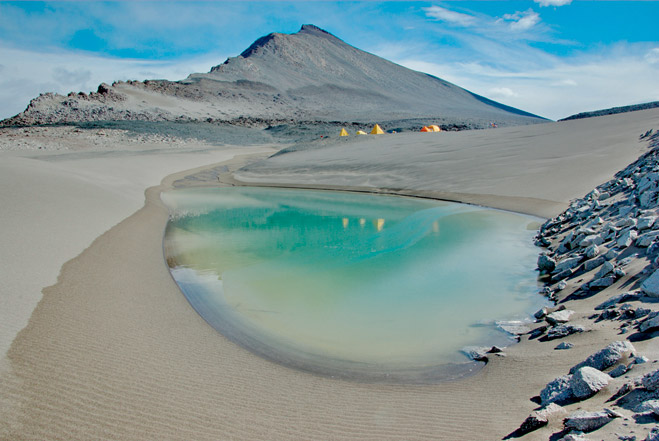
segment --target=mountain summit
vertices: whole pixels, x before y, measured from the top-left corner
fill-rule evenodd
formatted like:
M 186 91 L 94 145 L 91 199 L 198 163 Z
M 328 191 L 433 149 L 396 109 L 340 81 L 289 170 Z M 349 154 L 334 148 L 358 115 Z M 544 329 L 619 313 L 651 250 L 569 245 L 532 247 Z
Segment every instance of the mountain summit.
M 4 122 L 8 124 L 38 124 L 109 120 L 187 121 L 267 122 L 327 121 L 346 122 L 397 121 L 427 119 L 451 125 L 483 127 L 492 122 L 508 125 L 541 122 L 541 118 L 472 93 L 453 84 L 430 75 L 411 70 L 356 48 L 314 25 L 303 25 L 296 34 L 273 33 L 260 38 L 238 56 L 229 58 L 222 64 L 212 67 L 210 72 L 193 74 L 181 81 L 156 80 L 117 82 L 110 86 L 104 83 L 93 94 L 71 93 L 67 96 L 47 94 L 35 98 L 24 112 Z

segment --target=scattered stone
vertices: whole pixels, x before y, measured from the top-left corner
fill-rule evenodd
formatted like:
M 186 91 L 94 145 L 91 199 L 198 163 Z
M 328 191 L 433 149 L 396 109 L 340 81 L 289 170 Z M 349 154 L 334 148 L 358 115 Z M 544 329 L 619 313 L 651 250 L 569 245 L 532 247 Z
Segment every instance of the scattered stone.
M 559 441 L 589 441 L 582 433 L 578 432 L 572 432 L 574 433 L 569 433 L 563 437 L 558 440 Z
M 639 413 L 650 413 L 656 415 L 654 416 L 659 416 L 659 400 L 648 400 L 643 402 L 634 409 L 634 412 Z
M 547 333 L 547 340 L 551 340 L 565 337 L 576 333 L 580 333 L 585 331 L 584 327 L 577 325 L 573 325 L 563 324 L 558 326 L 552 327 Z
M 584 270 L 586 271 L 590 271 L 598 267 L 606 262 L 606 258 L 603 256 L 601 256 L 594 259 L 586 261 L 584 264 Z
M 556 378 L 547 384 L 540 394 L 541 404 L 545 406 L 551 403 L 559 403 L 568 401 L 572 399 L 573 395 L 570 384 L 573 375 L 566 375 Z
M 637 225 L 637 220 L 633 218 L 628 217 L 626 218 L 621 219 L 614 224 L 617 228 L 621 228 L 634 227 Z
M 556 265 L 556 261 L 552 258 L 544 254 L 541 254 L 538 259 L 538 269 L 542 272 L 547 272 L 547 273 L 551 272 L 555 269 Z
M 659 329 L 659 316 L 654 316 L 656 317 L 647 319 L 640 324 L 639 329 L 642 332 L 648 332 L 652 331 L 652 332 Z
M 646 390 L 654 391 L 659 389 L 659 369 L 654 371 L 647 374 L 643 377 L 641 381 L 643 386 Z
M 598 279 L 603 277 L 607 275 L 612 272 L 615 268 L 615 267 L 612 262 L 608 261 L 606 261 L 594 277 Z
M 556 285 L 556 291 L 560 291 L 564 290 L 567 286 L 567 282 L 566 282 L 563 280 Z
M 650 314 L 651 312 L 651 310 L 647 308 L 645 308 L 639 307 L 634 310 L 634 317 L 632 318 L 638 319 Z
M 578 430 L 584 432 L 590 432 L 604 426 L 612 420 L 621 416 L 619 413 L 606 409 L 605 410 L 596 412 L 589 412 L 581 410 L 576 411 L 568 416 L 564 421 L 564 427 L 567 429 Z
M 601 235 L 597 234 L 593 234 L 587 236 L 582 240 L 578 243 L 580 247 L 588 248 L 594 246 L 596 247 L 604 243 L 604 239 Z
M 605 288 L 611 286 L 615 282 L 615 278 L 612 276 L 606 276 L 593 281 L 588 284 L 588 288 L 593 289 L 600 289 Z
M 571 258 L 567 258 L 557 263 L 552 273 L 555 274 L 559 274 L 567 270 L 571 270 L 579 265 L 582 259 L 581 257 L 575 257 Z
M 651 297 L 659 298 L 659 270 L 655 270 L 650 277 L 649 277 L 641 284 L 641 288 L 642 292 Z
M 534 317 L 539 320 L 543 319 L 547 314 L 548 313 L 548 309 L 545 307 L 543 307 L 534 314 Z
M 575 346 L 574 345 L 574 344 L 567 342 L 561 342 L 561 343 L 557 345 L 554 349 L 557 350 L 565 350 L 570 349 Z
M 643 356 L 635 356 L 633 360 L 633 364 L 643 364 L 648 362 L 649 360 L 647 357 Z
M 625 276 L 626 274 L 626 272 L 621 268 L 615 268 L 613 272 L 613 277 L 616 278 L 620 278 Z
M 604 256 L 605 259 L 607 260 L 611 260 L 615 259 L 618 255 L 618 251 L 617 251 L 614 249 L 610 249 Z
M 582 362 L 576 365 L 570 369 L 570 374 L 573 374 L 583 367 L 588 366 L 602 371 L 616 364 L 624 355 L 633 353 L 635 349 L 631 343 L 625 340 L 623 341 L 617 341 L 608 345 L 603 349 L 592 355 Z
M 644 441 L 659 441 L 659 427 L 655 427 L 653 428 L 652 428 L 648 435 L 645 439 Z
M 638 230 L 643 230 L 651 228 L 654 224 L 657 218 L 657 216 L 643 216 L 638 219 L 637 226 Z
M 586 248 L 584 252 L 587 258 L 591 259 L 597 256 L 600 252 L 599 248 L 596 244 L 592 244 Z
M 569 321 L 569 317 L 574 313 L 574 311 L 565 309 L 567 310 L 556 311 L 546 315 L 545 319 L 550 325 L 555 326 L 555 325 L 565 323 Z
M 609 372 L 609 376 L 613 378 L 617 378 L 625 374 L 628 370 L 627 366 L 623 364 L 618 364 L 614 369 Z
M 576 371 L 572 377 L 570 383 L 572 394 L 579 399 L 583 399 L 592 396 L 608 385 L 611 378 L 610 376 L 592 367 L 585 366 Z
M 634 292 L 629 292 L 614 296 L 596 306 L 595 309 L 597 310 L 601 310 L 609 308 L 619 303 L 638 300 L 642 296 L 638 293 Z

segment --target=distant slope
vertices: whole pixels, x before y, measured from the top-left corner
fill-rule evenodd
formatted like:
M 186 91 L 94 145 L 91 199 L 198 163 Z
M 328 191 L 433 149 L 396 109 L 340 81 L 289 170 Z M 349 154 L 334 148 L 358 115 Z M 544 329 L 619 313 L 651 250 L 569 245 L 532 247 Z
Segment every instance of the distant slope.
M 515 125 L 542 122 L 542 118 L 482 97 L 436 77 L 411 70 L 351 46 L 334 36 L 312 25 L 304 25 L 299 32 L 292 34 L 273 33 L 258 39 L 239 56 L 230 58 L 207 73 L 193 74 L 181 81 L 157 80 L 118 82 L 110 86 L 103 83 L 95 93 L 62 95 L 46 94 L 34 99 L 23 113 L 4 121 L 4 125 L 21 125 L 112 120 L 178 121 L 220 121 L 248 125 L 268 125 L 300 122 L 354 122 L 395 121 L 399 127 L 406 126 L 400 121 L 416 121 L 408 124 L 419 124 L 420 119 L 446 126 L 470 128 L 485 127 L 492 121 L 500 125 Z
M 623 113 L 654 108 L 659 107 L 659 101 L 646 103 L 612 108 L 594 111 L 580 113 L 558 120 L 562 121 L 586 118 L 608 115 Z

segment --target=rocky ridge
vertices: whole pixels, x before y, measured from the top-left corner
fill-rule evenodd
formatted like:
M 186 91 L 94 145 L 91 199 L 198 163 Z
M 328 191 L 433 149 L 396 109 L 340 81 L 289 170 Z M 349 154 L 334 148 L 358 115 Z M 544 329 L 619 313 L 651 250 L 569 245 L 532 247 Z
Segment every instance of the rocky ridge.
M 587 331 L 598 323 L 615 329 L 620 339 L 612 342 L 548 383 L 539 393 L 537 401 L 540 405 L 508 438 L 521 437 L 551 424 L 560 429 L 551 436 L 552 440 L 575 440 L 604 439 L 597 431 L 615 420 L 622 421 L 615 429 L 616 439 L 652 441 L 659 438 L 659 369 L 656 349 L 652 350 L 652 360 L 635 349 L 634 342 L 641 342 L 645 347 L 659 335 L 659 136 L 650 130 L 639 137 L 649 143 L 649 151 L 610 180 L 594 189 L 583 198 L 573 201 L 566 211 L 544 223 L 536 236 L 536 244 L 546 249 L 538 258 L 538 269 L 545 286 L 541 292 L 557 304 L 555 308 L 544 308 L 535 314 L 536 323 L 526 337 L 530 340 L 547 341 L 557 339 L 564 340 L 554 349 L 570 350 L 574 345 L 563 339 Z M 593 305 L 591 313 L 573 314 L 566 305 L 582 310 L 588 303 Z M 579 323 L 570 323 L 574 315 L 579 317 Z M 591 431 L 596 438 L 587 438 Z
M 342 123 L 422 120 L 402 125 L 411 128 L 418 128 L 431 123 L 446 127 L 480 128 L 493 122 L 502 125 L 516 125 L 543 122 L 542 118 L 482 97 L 438 78 L 408 69 L 356 48 L 312 25 L 303 25 L 299 32 L 292 34 L 273 33 L 259 39 L 239 56 L 230 58 L 207 73 L 195 73 L 180 81 L 156 80 L 116 82 L 111 85 L 101 84 L 95 92 L 63 95 L 46 93 L 32 100 L 24 112 L 0 123 L 5 126 L 21 126 L 70 123 L 86 121 L 126 121 L 226 122 L 239 125 L 267 124 L 271 126 L 284 122 L 313 121 Z

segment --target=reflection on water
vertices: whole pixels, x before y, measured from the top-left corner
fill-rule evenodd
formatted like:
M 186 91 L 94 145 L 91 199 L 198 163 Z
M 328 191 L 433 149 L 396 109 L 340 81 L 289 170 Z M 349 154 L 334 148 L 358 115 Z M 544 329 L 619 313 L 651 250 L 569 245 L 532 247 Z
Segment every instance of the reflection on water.
M 501 344 L 502 334 L 483 323 L 503 319 L 524 318 L 541 303 L 533 270 L 537 252 L 531 244 L 532 231 L 525 230 L 529 217 L 464 205 L 399 197 L 312 191 L 252 188 L 178 190 L 162 195 L 173 213 L 164 243 L 168 262 L 176 262 L 171 272 L 190 302 L 208 322 L 226 336 L 257 353 L 290 366 L 326 374 L 368 379 L 437 378 L 443 376 L 458 376 L 455 366 L 469 366 L 459 351 L 465 345 Z

